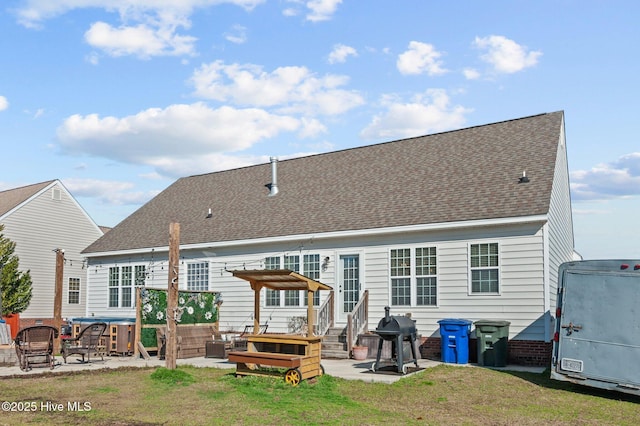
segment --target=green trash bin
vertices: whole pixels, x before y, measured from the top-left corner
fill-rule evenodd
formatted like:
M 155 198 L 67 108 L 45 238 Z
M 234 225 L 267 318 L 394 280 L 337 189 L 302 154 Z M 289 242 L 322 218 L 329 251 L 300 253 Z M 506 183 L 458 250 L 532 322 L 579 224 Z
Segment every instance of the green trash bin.
M 480 320 L 475 322 L 477 342 L 477 361 L 478 365 L 482 366 L 505 367 L 507 365 L 508 345 L 509 329 L 510 321 L 488 320 Z

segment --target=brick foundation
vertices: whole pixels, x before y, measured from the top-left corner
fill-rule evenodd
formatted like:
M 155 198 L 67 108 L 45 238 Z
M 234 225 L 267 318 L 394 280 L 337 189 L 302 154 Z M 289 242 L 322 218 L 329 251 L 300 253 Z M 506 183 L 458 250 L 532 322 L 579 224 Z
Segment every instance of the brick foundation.
M 552 343 L 550 342 L 519 340 L 508 340 L 508 363 L 511 364 L 527 366 L 549 366 L 551 361 Z M 441 361 L 441 339 L 438 337 L 427 337 L 422 339 L 420 350 L 422 358 Z M 477 363 L 477 339 L 469 339 L 469 363 Z

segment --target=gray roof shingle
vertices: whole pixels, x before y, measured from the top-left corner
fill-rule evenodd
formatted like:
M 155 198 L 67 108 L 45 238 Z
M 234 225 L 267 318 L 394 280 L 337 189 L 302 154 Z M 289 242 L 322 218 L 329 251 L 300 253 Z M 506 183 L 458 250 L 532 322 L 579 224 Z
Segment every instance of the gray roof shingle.
M 459 130 L 298 158 L 277 162 L 279 194 L 269 198 L 267 185 L 271 182 L 271 165 L 267 163 L 243 168 L 181 178 L 116 226 L 84 251 L 90 253 L 168 246 L 169 223 L 178 222 L 181 226 L 180 244 L 192 244 L 330 232 L 473 220 L 541 215 L 548 212 L 558 145 L 564 115 L 561 111 Z M 519 178 L 526 169 L 530 183 L 518 184 Z M 213 214 L 211 218 L 205 218 L 210 207 Z
M 0 216 L 5 214 L 25 201 L 55 181 L 51 180 L 45 182 L 39 183 L 17 188 L 6 190 L 0 192 Z

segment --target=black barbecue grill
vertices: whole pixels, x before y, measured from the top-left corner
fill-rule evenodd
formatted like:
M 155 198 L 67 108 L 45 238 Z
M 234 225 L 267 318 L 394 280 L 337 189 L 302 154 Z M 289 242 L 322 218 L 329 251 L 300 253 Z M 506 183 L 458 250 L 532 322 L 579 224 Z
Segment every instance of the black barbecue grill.
M 406 364 L 414 362 L 416 367 L 418 367 L 415 345 L 415 341 L 417 336 L 417 331 L 414 321 L 405 316 L 389 316 L 390 306 L 385 307 L 385 317 L 380 320 L 375 331 L 380 337 L 377 356 L 375 362 L 371 368 L 374 372 L 381 367 L 380 360 L 384 341 L 391 341 L 391 354 L 392 360 L 395 360 L 395 364 L 399 373 L 406 373 Z M 403 342 L 409 342 L 410 352 L 405 353 L 404 349 Z

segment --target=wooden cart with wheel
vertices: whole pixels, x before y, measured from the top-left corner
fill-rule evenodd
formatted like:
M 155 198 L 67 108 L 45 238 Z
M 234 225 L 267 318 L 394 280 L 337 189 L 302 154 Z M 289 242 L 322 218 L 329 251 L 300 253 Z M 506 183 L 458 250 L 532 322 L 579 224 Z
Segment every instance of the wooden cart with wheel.
M 321 290 L 331 290 L 331 287 L 289 270 L 244 270 L 233 271 L 233 275 L 249 282 L 254 292 L 254 333 L 247 336 L 247 350 L 228 352 L 228 361 L 237 363 L 236 375 L 240 376 L 249 375 L 280 375 L 282 370 L 286 370 L 284 374 L 285 381 L 295 387 L 302 381 L 322 375 L 324 371 L 321 363 L 321 352 L 322 336 L 314 336 L 312 332 L 314 319 L 313 298 L 313 292 Z M 258 334 L 260 329 L 260 292 L 264 287 L 273 290 L 307 290 L 307 335 L 281 334 L 266 333 Z

